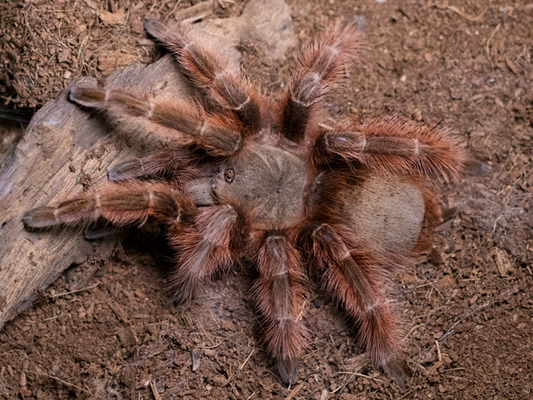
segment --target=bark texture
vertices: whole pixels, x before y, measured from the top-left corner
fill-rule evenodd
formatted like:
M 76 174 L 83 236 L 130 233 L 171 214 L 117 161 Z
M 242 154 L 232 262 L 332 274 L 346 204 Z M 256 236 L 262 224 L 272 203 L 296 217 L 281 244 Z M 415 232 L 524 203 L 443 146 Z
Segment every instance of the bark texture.
M 3 155 L 0 165 L 0 327 L 31 304 L 39 291 L 47 288 L 65 269 L 74 264 L 81 264 L 90 259 L 108 257 L 114 249 L 116 239 L 109 238 L 96 244 L 85 240 L 79 229 L 68 228 L 42 232 L 29 232 L 25 230 L 21 221 L 24 213 L 33 208 L 50 204 L 75 195 L 87 187 L 106 181 L 109 168 L 119 161 L 133 156 L 136 150 L 155 145 L 149 136 L 140 137 L 133 127 L 122 124 L 113 128 L 106 125 L 104 117 L 79 108 L 68 100 L 68 88 L 59 98 L 48 103 L 34 116 L 24 136 L 15 148 Z M 105 86 L 111 88 L 119 87 L 156 96 L 182 96 L 190 94 L 191 88 L 177 70 L 172 59 L 168 56 L 151 65 L 133 65 L 122 71 L 116 72 L 107 79 Z M 71 84 L 96 84 L 95 79 L 81 78 Z

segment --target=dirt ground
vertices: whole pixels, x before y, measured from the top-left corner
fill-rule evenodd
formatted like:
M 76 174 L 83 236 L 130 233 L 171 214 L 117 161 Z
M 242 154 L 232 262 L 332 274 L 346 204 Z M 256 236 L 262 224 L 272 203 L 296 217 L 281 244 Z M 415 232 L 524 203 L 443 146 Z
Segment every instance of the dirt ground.
M 170 255 L 163 242 L 141 232 L 128 232 L 112 258 L 69 268 L 33 307 L 14 319 L 0 333 L 0 397 L 7 399 L 55 399 L 78 398 L 111 399 L 460 399 L 533 399 L 533 221 L 532 216 L 533 176 L 530 172 L 533 154 L 533 5 L 528 1 L 459 1 L 289 0 L 297 37 L 304 41 L 336 18 L 359 18 L 366 30 L 368 46 L 359 64 L 347 72 L 347 83 L 328 103 L 332 117 L 384 111 L 441 121 L 456 131 L 475 159 L 486 164 L 472 165 L 468 175 L 443 190 L 446 208 L 456 209 L 438 230 L 435 247 L 427 262 L 409 266 L 397 276 L 397 301 L 405 326 L 404 348 L 412 376 L 407 387 L 398 387 L 372 366 L 356 347 L 336 305 L 317 293 L 310 299 L 307 321 L 311 331 L 310 346 L 302 362 L 299 382 L 290 389 L 281 384 L 258 339 L 257 324 L 247 289 L 254 275 L 242 269 L 215 282 L 209 295 L 185 306 L 174 306 L 164 288 Z M 58 94 L 72 78 L 80 74 L 101 77 L 132 62 L 156 60 L 157 52 L 142 30 L 142 17 L 149 13 L 171 20 L 174 13 L 191 5 L 189 1 L 79 0 L 71 1 L 0 2 L 0 21 L 5 28 L 0 63 L 0 98 L 10 106 L 38 107 Z M 278 93 L 286 82 L 294 58 L 271 63 L 251 48 L 243 46 L 245 69 L 269 90 Z M 241 12 L 242 2 L 220 1 L 216 13 L 225 17 Z M 13 128 L 3 133 L 3 152 L 14 140 Z M 47 57 L 37 51 L 46 47 Z

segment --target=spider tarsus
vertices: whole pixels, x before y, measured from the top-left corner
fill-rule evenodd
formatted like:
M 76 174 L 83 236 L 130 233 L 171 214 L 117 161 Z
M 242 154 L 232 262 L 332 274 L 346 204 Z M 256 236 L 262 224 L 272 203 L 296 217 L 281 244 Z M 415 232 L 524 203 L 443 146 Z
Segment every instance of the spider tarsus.
M 298 381 L 299 378 L 298 373 L 298 364 L 297 359 L 287 358 L 285 359 L 278 359 L 276 363 L 277 368 L 281 379 L 283 383 L 287 385 L 291 385 Z
M 168 27 L 157 18 L 145 18 L 144 23 L 144 28 L 147 32 L 150 35 L 159 41 L 163 40 L 168 31 Z
M 411 372 L 408 366 L 406 361 L 402 358 L 391 358 L 387 363 L 381 365 L 383 372 L 398 385 L 404 387 L 406 386 L 410 376 L 411 376 Z
M 83 232 L 84 239 L 88 241 L 94 241 L 102 239 L 109 236 L 118 234 L 121 230 L 119 228 L 112 226 L 107 225 L 105 226 L 101 226 L 87 227 Z
M 106 99 L 106 92 L 102 88 L 85 86 L 79 85 L 81 86 L 73 86 L 70 90 L 69 95 L 69 99 L 73 102 L 81 106 L 92 108 L 101 108 L 105 105 Z
M 53 207 L 46 206 L 33 209 L 25 213 L 23 217 L 22 221 L 26 229 L 31 230 L 36 230 L 51 227 L 59 224 L 55 217 L 54 213 L 56 209 Z
M 113 182 L 119 182 L 124 181 L 130 179 L 136 178 L 142 175 L 142 167 L 141 162 L 137 159 L 132 159 L 120 163 L 114 166 L 108 173 L 108 179 Z

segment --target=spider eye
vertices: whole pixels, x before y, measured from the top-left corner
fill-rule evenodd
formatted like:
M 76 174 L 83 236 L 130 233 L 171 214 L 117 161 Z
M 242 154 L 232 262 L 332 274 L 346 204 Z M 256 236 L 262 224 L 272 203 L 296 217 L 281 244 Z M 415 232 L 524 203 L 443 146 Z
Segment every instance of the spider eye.
M 224 177 L 226 181 L 226 182 L 231 183 L 234 181 L 235 173 L 233 169 L 231 168 L 227 169 L 226 169 L 224 173 Z

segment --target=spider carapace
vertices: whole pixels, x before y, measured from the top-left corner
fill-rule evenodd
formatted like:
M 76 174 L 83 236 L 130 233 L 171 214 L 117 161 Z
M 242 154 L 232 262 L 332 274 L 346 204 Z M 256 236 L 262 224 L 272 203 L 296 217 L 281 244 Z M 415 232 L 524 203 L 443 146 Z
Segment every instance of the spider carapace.
M 390 288 L 395 268 L 415 259 L 429 245 L 431 230 L 439 221 L 440 209 L 431 184 L 451 180 L 460 174 L 465 156 L 455 138 L 437 124 L 415 122 L 400 116 L 377 116 L 361 120 L 347 119 L 326 123 L 325 99 L 361 48 L 361 37 L 351 24 L 336 23 L 302 49 L 287 90 L 279 98 L 271 99 L 243 75 L 238 64 L 217 40 L 209 39 L 198 29 L 182 23 L 170 28 L 154 18 L 146 21 L 146 30 L 173 54 L 181 71 L 206 99 L 202 102 L 181 98 L 165 101 L 101 87 L 74 86 L 69 97 L 76 104 L 102 112 L 112 121 L 133 120 L 171 145 L 118 164 L 109 173 L 110 182 L 59 204 L 30 210 L 23 219 L 28 228 L 44 228 L 59 224 L 73 225 L 102 219 L 114 225 L 142 224 L 150 217 L 168 226 L 168 241 L 176 256 L 176 266 L 171 279 L 177 302 L 192 300 L 209 280 L 243 260 L 256 267 L 259 275 L 252 288 L 256 308 L 262 327 L 264 347 L 274 360 L 283 381 L 291 384 L 298 379 L 298 361 L 307 345 L 309 329 L 305 323 L 305 307 L 310 275 L 318 277 L 324 292 L 338 302 L 356 331 L 356 342 L 367 350 L 374 362 L 401 383 L 406 377 L 400 346 L 401 333 L 390 299 Z

